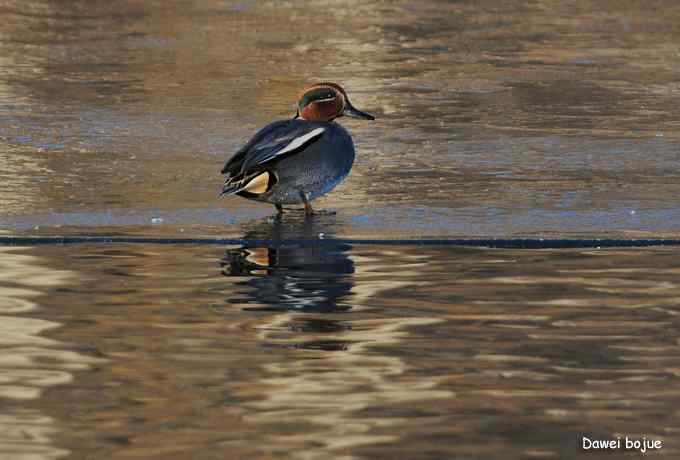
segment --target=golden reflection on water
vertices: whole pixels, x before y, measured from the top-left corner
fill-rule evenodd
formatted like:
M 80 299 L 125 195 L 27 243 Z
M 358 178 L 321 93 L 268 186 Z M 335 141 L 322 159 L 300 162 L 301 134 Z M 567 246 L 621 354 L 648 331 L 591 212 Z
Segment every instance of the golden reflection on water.
M 307 220 L 290 215 L 281 220 L 261 220 L 246 225 L 245 234 L 251 242 L 240 247 L 145 245 L 46 247 L 4 254 L 36 254 L 35 259 L 5 258 L 28 281 L 32 265 L 50 266 L 49 273 L 79 273 L 77 288 L 50 289 L 49 303 L 29 293 L 47 289 L 9 281 L 13 312 L 3 316 L 61 323 L 62 327 L 42 330 L 46 323 L 24 324 L 4 360 L 24 365 L 1 367 L 9 388 L 19 388 L 16 404 L 31 402 L 38 436 L 51 436 L 53 446 L 78 456 L 187 458 L 199 452 L 198 459 L 228 454 L 245 458 L 489 458 L 578 458 L 578 436 L 606 437 L 643 434 L 663 441 L 665 458 L 677 455 L 677 413 L 667 410 L 680 402 L 677 319 L 677 258 L 674 249 L 587 251 L 516 251 L 404 246 L 350 246 L 334 239 L 335 215 Z M 93 372 L 83 372 L 90 359 L 66 354 L 68 344 L 106 358 Z M 7 412 L 24 424 L 26 412 Z M 290 242 L 291 235 L 305 235 L 306 243 Z M 40 302 L 40 310 L 22 311 L 36 302 Z M 323 242 L 313 242 L 323 232 Z
M 286 424 L 313 424 L 314 430 L 295 434 L 285 433 L 271 435 L 272 441 L 292 451 L 291 458 L 328 458 L 335 449 L 351 449 L 366 444 L 398 442 L 400 438 L 398 432 L 389 430 L 403 424 L 406 419 L 398 417 L 384 418 L 380 416 L 357 415 L 357 411 L 366 410 L 377 404 L 388 407 L 406 403 L 451 398 L 455 395 L 451 391 L 437 389 L 438 378 L 427 377 L 393 380 L 406 372 L 409 368 L 400 358 L 365 354 L 365 348 L 398 343 L 409 338 L 406 327 L 433 324 L 436 320 L 406 318 L 378 324 L 355 322 L 352 326 L 360 331 L 341 334 L 326 339 L 351 342 L 346 349 L 333 353 L 319 352 L 316 360 L 313 354 L 305 359 L 266 365 L 263 370 L 270 376 L 260 380 L 264 390 L 260 394 L 246 393 L 250 396 L 257 396 L 260 400 L 249 405 L 256 412 L 245 417 L 245 421 L 259 425 L 277 423 L 284 419 Z M 263 328 L 280 327 L 277 323 L 266 323 Z M 306 449 L 303 454 L 299 449 L 307 444 L 316 447 Z
M 73 272 L 61 269 L 50 269 L 44 266 L 44 262 L 40 257 L 24 254 L 25 248 L 0 248 L 0 345 L 2 352 L 0 359 L 0 401 L 5 409 L 0 416 L 0 457 L 11 459 L 51 459 L 65 457 L 70 452 L 56 446 L 53 439 L 60 434 L 59 421 L 42 413 L 39 409 L 24 408 L 20 402 L 39 401 L 45 389 L 73 382 L 73 372 L 89 369 L 94 360 L 72 351 L 61 349 L 60 342 L 42 336 L 45 332 L 60 326 L 57 322 L 22 316 L 41 310 L 40 302 L 44 299 L 43 289 L 54 288 L 68 283 L 73 277 Z

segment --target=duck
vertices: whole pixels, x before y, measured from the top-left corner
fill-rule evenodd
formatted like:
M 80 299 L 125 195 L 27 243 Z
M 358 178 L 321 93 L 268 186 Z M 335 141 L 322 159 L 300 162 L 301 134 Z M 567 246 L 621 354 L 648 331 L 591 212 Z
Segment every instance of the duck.
M 344 116 L 367 120 L 375 120 L 374 116 L 357 109 L 352 105 L 346 92 L 339 84 L 331 82 L 320 82 L 305 87 L 299 95 L 296 114 L 290 119 L 275 121 L 260 130 L 227 161 L 221 172 L 225 177 L 220 196 L 236 195 L 251 200 L 273 204 L 280 216 L 284 211 L 283 205 L 304 205 L 305 215 L 313 215 L 312 201 L 330 192 L 348 176 L 355 158 L 355 150 L 352 138 L 346 129 L 335 121 Z

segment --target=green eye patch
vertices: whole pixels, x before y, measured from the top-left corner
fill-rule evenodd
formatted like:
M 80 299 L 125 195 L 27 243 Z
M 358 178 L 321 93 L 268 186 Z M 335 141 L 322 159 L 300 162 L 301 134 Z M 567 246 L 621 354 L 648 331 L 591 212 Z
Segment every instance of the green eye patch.
M 336 94 L 332 91 L 328 89 L 324 88 L 317 88 L 319 89 L 314 89 L 307 92 L 302 96 L 298 104 L 300 109 L 302 109 L 311 103 L 315 101 L 335 98 Z

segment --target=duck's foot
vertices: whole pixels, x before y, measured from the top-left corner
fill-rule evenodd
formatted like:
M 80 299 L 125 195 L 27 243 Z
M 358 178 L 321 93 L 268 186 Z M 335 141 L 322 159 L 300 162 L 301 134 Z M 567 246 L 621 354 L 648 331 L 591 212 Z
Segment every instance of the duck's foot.
M 300 196 L 304 204 L 305 214 L 307 216 L 313 216 L 315 213 L 308 199 L 308 194 L 302 191 L 300 191 Z

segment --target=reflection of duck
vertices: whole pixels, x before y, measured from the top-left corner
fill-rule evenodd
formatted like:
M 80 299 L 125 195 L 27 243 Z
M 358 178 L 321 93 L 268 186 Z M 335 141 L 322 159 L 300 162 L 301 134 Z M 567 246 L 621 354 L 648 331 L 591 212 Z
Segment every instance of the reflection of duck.
M 349 296 L 353 286 L 354 265 L 347 253 L 351 246 L 324 236 L 333 228 L 333 217 L 320 215 L 303 219 L 290 215 L 284 219 L 280 218 L 258 223 L 247 230 L 244 238 L 254 242 L 244 244 L 241 248 L 227 250 L 221 265 L 224 276 L 246 276 L 250 278 L 244 283 L 249 286 L 247 303 L 257 303 L 257 307 L 246 307 L 247 310 L 272 311 L 338 312 L 351 308 L 341 302 Z M 335 329 L 335 325 L 318 325 L 314 327 Z
M 289 458 L 334 458 L 357 447 L 380 443 L 397 443 L 410 418 L 399 415 L 418 407 L 422 400 L 451 398 L 453 393 L 439 388 L 439 380 L 432 375 L 413 372 L 399 350 L 407 350 L 413 327 L 436 324 L 440 319 L 409 315 L 410 308 L 393 308 L 388 305 L 403 306 L 385 292 L 428 283 L 415 268 L 427 262 L 420 254 L 411 255 L 379 248 L 353 250 L 349 245 L 327 237 L 322 241 L 317 240 L 320 232 L 330 233 L 336 226 L 331 217 L 316 216 L 308 220 L 279 219 L 250 226 L 245 236 L 251 243 L 227 251 L 222 264 L 224 276 L 242 276 L 241 298 L 229 300 L 231 305 L 243 310 L 242 303 L 258 305 L 245 314 L 229 316 L 245 320 L 236 326 L 251 332 L 262 346 L 272 349 L 271 356 L 247 374 L 253 376 L 252 385 L 240 383 L 233 388 L 234 398 L 244 398 L 242 421 L 255 432 L 264 427 L 277 426 L 283 429 L 267 432 L 268 448 L 287 452 Z M 386 418 L 374 416 L 377 404 L 394 415 Z M 384 300 L 392 300 L 385 308 Z

